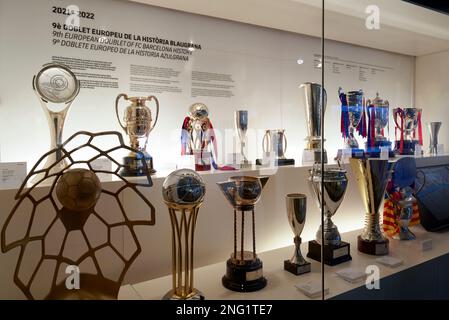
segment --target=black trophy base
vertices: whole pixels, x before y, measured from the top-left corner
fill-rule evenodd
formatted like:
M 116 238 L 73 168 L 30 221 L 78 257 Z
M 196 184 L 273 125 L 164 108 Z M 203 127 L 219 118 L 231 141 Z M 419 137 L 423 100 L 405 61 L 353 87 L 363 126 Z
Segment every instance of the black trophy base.
M 143 165 L 143 161 L 139 158 L 137 154 L 131 156 L 127 156 L 123 158 L 123 162 L 124 168 L 118 173 L 122 176 L 129 176 L 127 177 L 136 176 L 143 176 L 147 175 L 146 171 Z M 147 154 L 145 157 L 145 161 L 147 165 L 147 170 L 149 174 L 153 174 L 157 172 L 153 167 L 153 158 Z
M 323 250 L 323 258 L 325 265 L 333 266 L 352 260 L 350 253 L 350 244 L 342 241 L 340 245 L 337 246 L 333 245 L 324 245 Z M 309 250 L 307 256 L 308 257 L 321 263 L 321 245 L 317 241 L 313 240 L 308 242 Z
M 236 263 L 234 259 L 228 259 L 227 264 L 227 271 L 225 276 L 223 276 L 222 281 L 223 286 L 230 290 L 240 292 L 251 292 L 260 290 L 264 288 L 267 283 L 267 279 L 263 275 L 263 266 L 262 261 L 258 258 L 254 259 L 256 260 L 247 261 L 242 265 Z
M 293 159 L 275 159 L 274 164 L 276 166 L 284 166 L 293 165 L 295 164 L 295 160 Z M 257 159 L 256 161 L 256 165 L 263 166 L 263 160 L 261 159 Z
M 285 270 L 295 275 L 300 275 L 306 273 L 311 272 L 311 263 L 307 262 L 305 264 L 301 265 L 293 263 L 289 260 L 285 260 L 284 263 L 284 270 Z
M 403 146 L 402 151 L 400 147 L 401 145 L 401 141 L 395 141 L 395 153 L 401 155 L 414 155 L 415 151 L 415 146 L 420 143 L 416 140 L 411 141 L 409 140 L 404 140 L 403 142 Z
M 389 253 L 389 241 L 388 239 L 384 239 L 379 241 L 370 241 L 362 239 L 361 236 L 358 236 L 358 251 L 366 254 L 379 256 L 386 255 Z

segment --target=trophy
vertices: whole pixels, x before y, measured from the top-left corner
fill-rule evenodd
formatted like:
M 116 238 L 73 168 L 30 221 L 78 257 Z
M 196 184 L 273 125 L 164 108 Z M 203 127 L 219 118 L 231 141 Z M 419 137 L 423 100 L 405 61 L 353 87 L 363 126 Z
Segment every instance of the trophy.
M 244 110 L 238 110 L 236 111 L 235 112 L 235 123 L 236 131 L 237 131 L 240 143 L 240 151 L 243 158 L 241 162 L 240 167 L 244 168 L 245 167 L 250 167 L 251 165 L 247 158 L 245 150 L 246 148 L 246 132 L 248 128 L 248 111 Z
M 155 96 L 141 97 L 129 97 L 125 94 L 121 94 L 116 97 L 115 108 L 116 114 L 119 124 L 129 137 L 131 147 L 140 152 L 130 152 L 127 156 L 123 158 L 124 166 L 120 173 L 123 176 L 139 176 L 146 175 L 140 157 L 143 155 L 147 164 L 147 169 L 150 174 L 154 174 L 156 171 L 153 166 L 153 158 L 147 153 L 146 148 L 149 134 L 154 128 L 157 122 L 159 113 L 159 104 L 158 100 Z M 130 101 L 132 103 L 125 110 L 123 119 L 125 123 L 122 123 L 119 114 L 119 100 L 123 97 L 126 101 Z M 154 100 L 156 107 L 156 118 L 153 123 L 151 111 L 145 104 L 145 101 L 151 101 Z
M 375 99 L 366 101 L 366 109 L 368 117 L 368 138 L 366 144 L 366 148 L 367 154 L 371 157 L 375 158 L 379 158 L 381 153 L 381 148 L 385 147 L 388 148 L 389 153 L 389 157 L 394 157 L 394 153 L 391 147 L 391 143 L 385 135 L 384 131 L 386 127 L 388 130 L 389 118 L 389 102 L 380 98 L 378 92 Z
M 346 175 L 346 171 L 339 168 L 326 168 L 323 175 L 319 166 L 314 166 L 310 171 L 309 186 L 311 186 L 316 197 L 320 208 L 324 204 L 324 212 L 325 218 L 324 225 L 320 225 L 319 229 L 316 234 L 316 240 L 309 241 L 309 251 L 307 257 L 321 262 L 321 245 L 323 245 L 323 259 L 325 264 L 332 266 L 351 260 L 350 249 L 350 244 L 341 240 L 341 236 L 336 225 L 332 222 L 331 218 L 335 214 L 344 198 L 347 189 L 348 181 Z M 322 229 L 324 229 L 324 243 L 322 243 Z M 324 190 L 321 187 L 321 180 L 323 180 Z M 322 196 L 324 196 L 324 202 L 321 203 Z
M 263 189 L 268 180 L 268 177 L 235 176 L 230 178 L 227 182 L 223 182 L 217 183 L 229 202 L 234 207 L 234 251 L 227 263 L 227 270 L 222 279 L 222 284 L 227 288 L 234 291 L 245 292 L 257 291 L 265 287 L 267 282 L 266 278 L 263 275 L 263 266 L 262 261 L 256 256 L 255 219 L 255 214 L 254 207 L 260 198 Z M 248 212 L 251 212 L 252 236 L 252 252 L 245 251 L 244 247 L 245 237 L 245 217 Z M 237 246 L 237 211 L 241 211 L 241 234 L 239 252 Z
M 387 190 L 387 195 L 393 205 L 395 221 L 398 231 L 399 232 L 393 235 L 393 239 L 402 240 L 413 240 L 417 238 L 409 228 L 409 225 L 413 217 L 414 211 L 414 205 L 417 201 L 414 195 L 420 192 L 425 183 L 423 183 L 420 189 L 415 192 L 411 185 L 414 185 L 417 172 L 415 159 L 411 157 L 405 157 L 400 159 L 396 162 L 392 176 L 392 181 Z
M 379 208 L 383 202 L 388 181 L 390 177 L 392 165 L 387 160 L 373 159 L 361 159 L 351 158 L 350 163 L 358 184 L 366 212 L 365 219 L 365 226 L 361 235 L 358 236 L 358 249 L 360 252 L 372 255 L 384 255 L 388 254 L 388 240 L 383 233 L 380 224 L 380 217 Z
M 436 155 L 438 152 L 438 135 L 442 122 L 429 122 L 427 126 L 429 131 L 430 139 L 429 153 L 432 155 Z
M 194 236 L 195 226 L 199 210 L 205 195 L 205 185 L 201 177 L 195 171 L 188 169 L 180 169 L 169 174 L 163 184 L 162 191 L 163 199 L 169 210 L 172 227 L 172 282 L 173 288 L 164 296 L 163 300 L 204 300 L 203 294 L 193 287 L 194 272 Z
M 46 115 L 50 131 L 51 141 L 50 149 L 59 148 L 62 144 L 62 140 L 64 124 L 71 105 L 78 94 L 80 89 L 80 83 L 73 72 L 67 67 L 63 65 L 54 63 L 44 64 L 42 69 L 33 78 L 33 88 L 37 96 Z M 47 160 L 42 169 L 48 169 L 50 165 L 54 165 L 50 170 L 49 174 L 64 170 L 67 166 L 67 161 L 63 159 L 62 148 L 59 152 L 51 154 L 47 157 Z M 33 178 L 39 180 L 41 175 L 40 174 Z M 51 102 L 51 108 L 48 107 Z
M 295 248 L 294 254 L 290 260 L 284 260 L 284 270 L 288 271 L 296 275 L 298 275 L 312 271 L 311 270 L 311 264 L 304 259 L 301 253 L 300 247 L 301 243 L 301 238 L 300 236 L 304 227 L 305 223 L 307 206 L 307 197 L 303 194 L 287 194 L 286 197 L 287 217 L 292 230 L 295 236 L 294 238 Z
M 263 138 L 262 145 L 263 153 L 269 157 L 274 156 L 274 165 L 279 166 L 294 165 L 295 163 L 294 159 L 288 159 L 284 156 L 287 149 L 287 140 L 284 129 L 278 129 L 276 130 L 266 130 Z M 257 159 L 256 164 L 259 165 L 263 165 L 263 159 Z
M 307 146 L 303 153 L 309 152 L 313 152 L 313 162 L 321 162 L 321 137 L 322 133 L 321 122 L 321 114 L 325 112 L 327 100 L 327 95 L 325 89 L 322 89 L 320 84 L 312 83 L 304 83 L 299 86 L 304 100 L 308 133 L 308 137 L 306 138 Z M 327 163 L 327 154 L 324 150 L 324 163 Z M 324 105 L 322 105 L 322 93 L 324 96 Z M 303 154 L 303 163 L 306 162 L 305 157 Z
M 366 137 L 365 108 L 365 100 L 363 90 L 346 92 L 345 94 L 340 87 L 338 93 L 342 105 L 341 118 L 341 131 L 345 142 L 346 148 L 352 149 L 352 157 L 363 157 L 364 153 L 363 149 L 359 149 L 359 145 L 355 137 L 355 131 L 358 131 L 362 137 Z
M 396 131 L 395 152 L 401 155 L 414 155 L 416 144 L 422 145 L 422 140 L 421 117 L 422 110 L 417 108 L 395 108 L 393 111 L 393 116 L 395 123 L 396 127 Z M 400 133 L 400 137 L 398 141 L 397 135 L 397 131 L 401 132 Z

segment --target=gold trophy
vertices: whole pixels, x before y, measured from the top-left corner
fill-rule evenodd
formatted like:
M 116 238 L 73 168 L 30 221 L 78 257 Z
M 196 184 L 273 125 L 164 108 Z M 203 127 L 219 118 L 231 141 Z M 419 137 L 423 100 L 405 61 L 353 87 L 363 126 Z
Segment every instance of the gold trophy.
M 54 63 L 44 64 L 42 69 L 33 78 L 33 88 L 41 103 L 41 105 L 46 115 L 50 131 L 51 139 L 51 144 L 50 149 L 54 149 L 62 146 L 62 139 L 64 124 L 71 105 L 78 94 L 80 89 L 80 83 L 73 72 L 67 67 L 63 65 Z M 42 169 L 46 169 L 53 165 L 49 172 L 51 174 L 63 170 L 67 167 L 67 163 L 63 158 L 62 149 L 59 152 L 49 155 Z M 40 173 L 35 176 L 34 181 L 44 178 Z
M 194 236 L 195 226 L 200 206 L 202 205 L 206 190 L 205 185 L 201 177 L 195 171 L 188 169 L 180 169 L 169 174 L 163 184 L 162 191 L 163 199 L 169 210 L 172 227 L 172 274 L 173 288 L 164 296 L 163 300 L 204 300 L 204 295 L 193 287 L 194 271 L 193 255 L 194 245 Z
M 141 97 L 129 97 L 125 94 L 121 94 L 117 96 L 115 104 L 116 115 L 120 125 L 130 139 L 130 146 L 134 149 L 138 150 L 141 153 L 131 152 L 125 157 L 123 159 L 125 167 L 120 173 L 123 176 L 139 176 L 146 175 L 145 170 L 142 165 L 141 154 L 144 156 L 147 164 L 148 172 L 153 175 L 156 171 L 153 166 L 153 158 L 147 153 L 146 148 L 149 134 L 154 128 L 157 122 L 159 113 L 159 104 L 158 100 L 155 96 Z M 131 101 L 131 105 L 126 108 L 124 114 L 124 125 L 119 116 L 119 100 L 123 97 L 126 101 Z M 151 111 L 145 104 L 145 101 L 151 101 L 154 100 L 156 107 L 156 118 L 153 123 Z

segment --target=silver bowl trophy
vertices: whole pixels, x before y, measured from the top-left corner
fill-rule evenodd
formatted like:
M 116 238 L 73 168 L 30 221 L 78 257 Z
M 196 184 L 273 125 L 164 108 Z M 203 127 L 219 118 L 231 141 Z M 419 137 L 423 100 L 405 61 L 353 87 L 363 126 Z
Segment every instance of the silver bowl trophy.
M 309 252 L 306 256 L 317 261 L 321 261 L 321 245 L 323 245 L 323 259 L 325 264 L 332 266 L 351 260 L 350 249 L 350 244 L 343 241 L 337 227 L 331 219 L 338 209 L 344 198 L 348 184 L 348 180 L 346 175 L 346 171 L 340 168 L 326 168 L 323 175 L 321 172 L 321 168 L 316 164 L 310 172 L 309 183 L 318 201 L 319 208 L 324 205 L 324 213 L 325 217 L 324 226 L 320 225 L 319 229 L 316 234 L 316 240 L 309 241 Z M 324 245 L 322 242 L 322 227 L 324 230 Z M 323 180 L 324 190 L 321 189 L 321 180 Z M 322 195 L 324 196 L 324 203 L 321 203 Z
M 278 129 L 276 130 L 266 130 L 263 138 L 262 145 L 263 152 L 266 157 L 270 159 L 274 159 L 274 165 L 279 166 L 294 165 L 296 160 L 292 159 L 288 159 L 284 156 L 287 149 L 287 140 L 284 129 Z M 257 159 L 256 164 L 259 165 L 264 165 L 264 159 Z
M 40 101 L 46 116 L 50 131 L 51 141 L 50 149 L 54 149 L 62 146 L 62 140 L 64 124 L 71 105 L 78 94 L 80 89 L 80 82 L 69 68 L 63 65 L 54 63 L 44 64 L 42 69 L 33 78 L 33 88 Z M 56 163 L 51 169 L 49 174 L 64 170 L 67 166 L 66 160 L 61 160 L 63 154 L 59 151 L 49 155 L 43 169 L 45 169 Z M 40 179 L 37 175 L 34 179 Z
M 364 156 L 364 150 L 359 148 L 358 140 L 355 137 L 355 130 L 364 131 L 358 129 L 364 119 L 365 100 L 364 96 L 364 92 L 361 90 L 344 93 L 340 86 L 338 93 L 341 102 L 342 122 L 342 133 L 345 140 L 345 148 L 351 149 L 352 157 L 360 158 Z M 361 136 L 364 136 L 363 132 Z
M 287 217 L 292 230 L 295 236 L 294 238 L 295 248 L 294 254 L 290 260 L 284 260 L 284 270 L 291 272 L 293 274 L 298 275 L 306 273 L 311 271 L 311 263 L 306 261 L 302 256 L 300 246 L 302 241 L 300 236 L 305 225 L 306 218 L 307 204 L 307 199 L 306 195 L 302 194 L 287 194 L 286 199 Z
M 420 131 L 419 130 L 421 123 L 421 114 L 422 110 L 417 108 L 394 108 L 393 111 L 393 118 L 396 126 L 396 130 L 400 131 L 400 138 L 396 138 L 395 145 L 395 153 L 402 155 L 414 155 L 416 145 L 421 144 L 421 139 L 419 131 L 418 134 L 418 140 L 417 137 L 416 130 Z
M 255 223 L 255 205 L 259 200 L 263 189 L 269 178 L 265 177 L 236 176 L 231 178 L 225 182 L 217 183 L 223 193 L 228 201 L 234 207 L 234 250 L 227 262 L 226 274 L 222 277 L 222 284 L 227 288 L 234 291 L 243 292 L 248 292 L 260 290 L 266 286 L 267 281 L 263 274 L 263 265 L 261 260 L 257 257 L 256 250 Z M 245 239 L 245 216 L 251 211 L 252 247 L 252 251 L 245 251 L 244 247 Z M 239 249 L 237 246 L 237 211 L 241 211 L 241 235 Z
M 199 209 L 203 202 L 206 190 L 205 185 L 201 177 L 195 171 L 188 169 L 180 169 L 167 176 L 162 187 L 162 193 L 163 199 L 169 210 L 172 229 L 172 281 L 173 289 L 166 294 L 163 299 L 170 300 L 203 300 L 204 296 L 201 292 L 194 288 L 193 282 L 194 276 L 194 233 Z
M 251 163 L 249 162 L 247 157 L 246 140 L 246 134 L 248 127 L 248 111 L 246 110 L 238 110 L 234 112 L 235 118 L 235 127 L 239 138 L 240 146 L 240 151 L 242 158 L 240 165 L 241 168 L 244 168 L 251 167 Z
M 417 174 L 416 162 L 414 158 L 410 157 L 405 157 L 400 159 L 395 164 L 392 179 L 391 187 L 387 191 L 387 195 L 393 204 L 393 207 L 397 225 L 399 228 L 399 232 L 393 236 L 393 239 L 402 240 L 413 240 L 417 238 L 409 228 L 409 225 L 413 217 L 413 206 L 417 201 L 413 194 L 418 194 L 420 190 L 416 191 L 411 187 L 414 185 Z M 421 185 L 424 186 L 425 182 Z
M 310 162 L 305 160 L 313 160 L 311 162 L 321 162 L 321 137 L 322 133 L 321 124 L 321 113 L 326 111 L 327 95 L 325 89 L 322 90 L 321 84 L 311 83 L 304 83 L 299 86 L 304 101 L 306 116 L 308 135 L 306 139 L 307 143 L 306 149 L 304 150 L 302 163 Z M 324 163 L 327 163 L 327 154 L 324 150 Z M 309 158 L 305 154 L 310 151 L 312 154 Z M 324 96 L 324 105 L 322 105 L 322 93 Z
M 431 122 L 427 124 L 427 126 L 429 131 L 430 139 L 429 150 L 429 154 L 434 155 L 438 154 L 438 134 L 442 124 L 442 122 Z
M 366 109 L 368 117 L 368 138 L 366 144 L 366 151 L 369 157 L 375 158 L 379 158 L 381 154 L 381 148 L 388 148 L 388 154 L 390 158 L 395 156 L 391 146 L 392 144 L 384 134 L 384 130 L 388 129 L 389 119 L 389 102 L 380 98 L 378 92 L 375 99 L 371 100 L 367 100 L 366 105 Z
M 141 153 L 131 152 L 123 158 L 124 164 L 124 169 L 119 173 L 123 176 L 139 176 L 146 175 L 140 157 L 143 153 L 149 173 L 152 174 L 156 172 L 153 166 L 153 159 L 146 150 L 149 134 L 154 128 L 157 122 L 159 113 L 159 104 L 158 100 L 155 96 L 141 97 L 129 97 L 125 94 L 121 94 L 116 97 L 115 107 L 116 115 L 119 123 L 122 128 L 129 137 L 130 141 L 130 146 L 134 149 L 138 150 Z M 119 100 L 122 98 L 132 103 L 125 110 L 123 119 L 125 123 L 122 123 L 119 114 Z M 154 101 L 156 106 L 156 117 L 153 123 L 153 120 L 151 111 L 145 104 L 146 101 Z
M 366 212 L 365 217 L 365 225 L 361 235 L 358 236 L 358 249 L 360 252 L 372 255 L 384 255 L 388 254 L 389 242 L 382 230 L 380 223 L 380 215 L 379 210 L 384 200 L 387 184 L 391 176 L 391 172 L 392 165 L 388 160 L 372 159 L 361 159 L 351 158 L 350 163 L 360 191 Z

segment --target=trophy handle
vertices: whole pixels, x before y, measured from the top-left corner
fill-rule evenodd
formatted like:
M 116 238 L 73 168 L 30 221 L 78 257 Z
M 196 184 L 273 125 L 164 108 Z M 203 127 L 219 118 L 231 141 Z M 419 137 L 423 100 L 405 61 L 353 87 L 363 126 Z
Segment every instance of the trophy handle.
M 419 194 L 424 187 L 426 183 L 426 176 L 424 172 L 425 171 L 419 170 L 417 170 L 417 176 L 420 172 L 422 175 L 422 179 L 423 181 L 420 187 L 417 191 L 414 192 L 414 196 L 415 195 Z
M 393 119 L 395 124 L 398 129 L 402 131 L 401 126 L 400 127 L 397 121 L 397 115 L 401 113 L 401 111 L 403 110 L 399 109 L 395 111 L 393 111 Z
M 266 153 L 270 150 L 266 150 L 265 146 L 268 148 L 266 149 L 270 149 L 270 145 L 269 147 L 270 141 L 270 132 L 268 129 L 265 133 L 265 134 L 262 141 L 262 148 L 264 153 Z
M 128 100 L 128 96 L 125 94 L 121 94 L 117 96 L 115 104 L 115 107 L 117 119 L 119 123 L 119 124 L 124 131 L 127 132 L 127 130 L 125 126 L 123 125 L 119 115 L 118 108 L 119 108 L 118 104 L 121 97 L 122 97 L 126 100 Z
M 285 133 L 283 133 L 283 143 L 284 147 L 283 150 L 283 154 L 285 154 L 287 150 L 287 139 Z
M 159 103 L 158 99 L 154 96 L 148 96 L 146 100 L 149 101 L 153 100 L 154 99 L 156 106 L 156 118 L 153 125 L 152 125 L 150 130 L 149 133 L 153 130 L 156 125 L 157 121 L 158 121 L 159 111 Z

